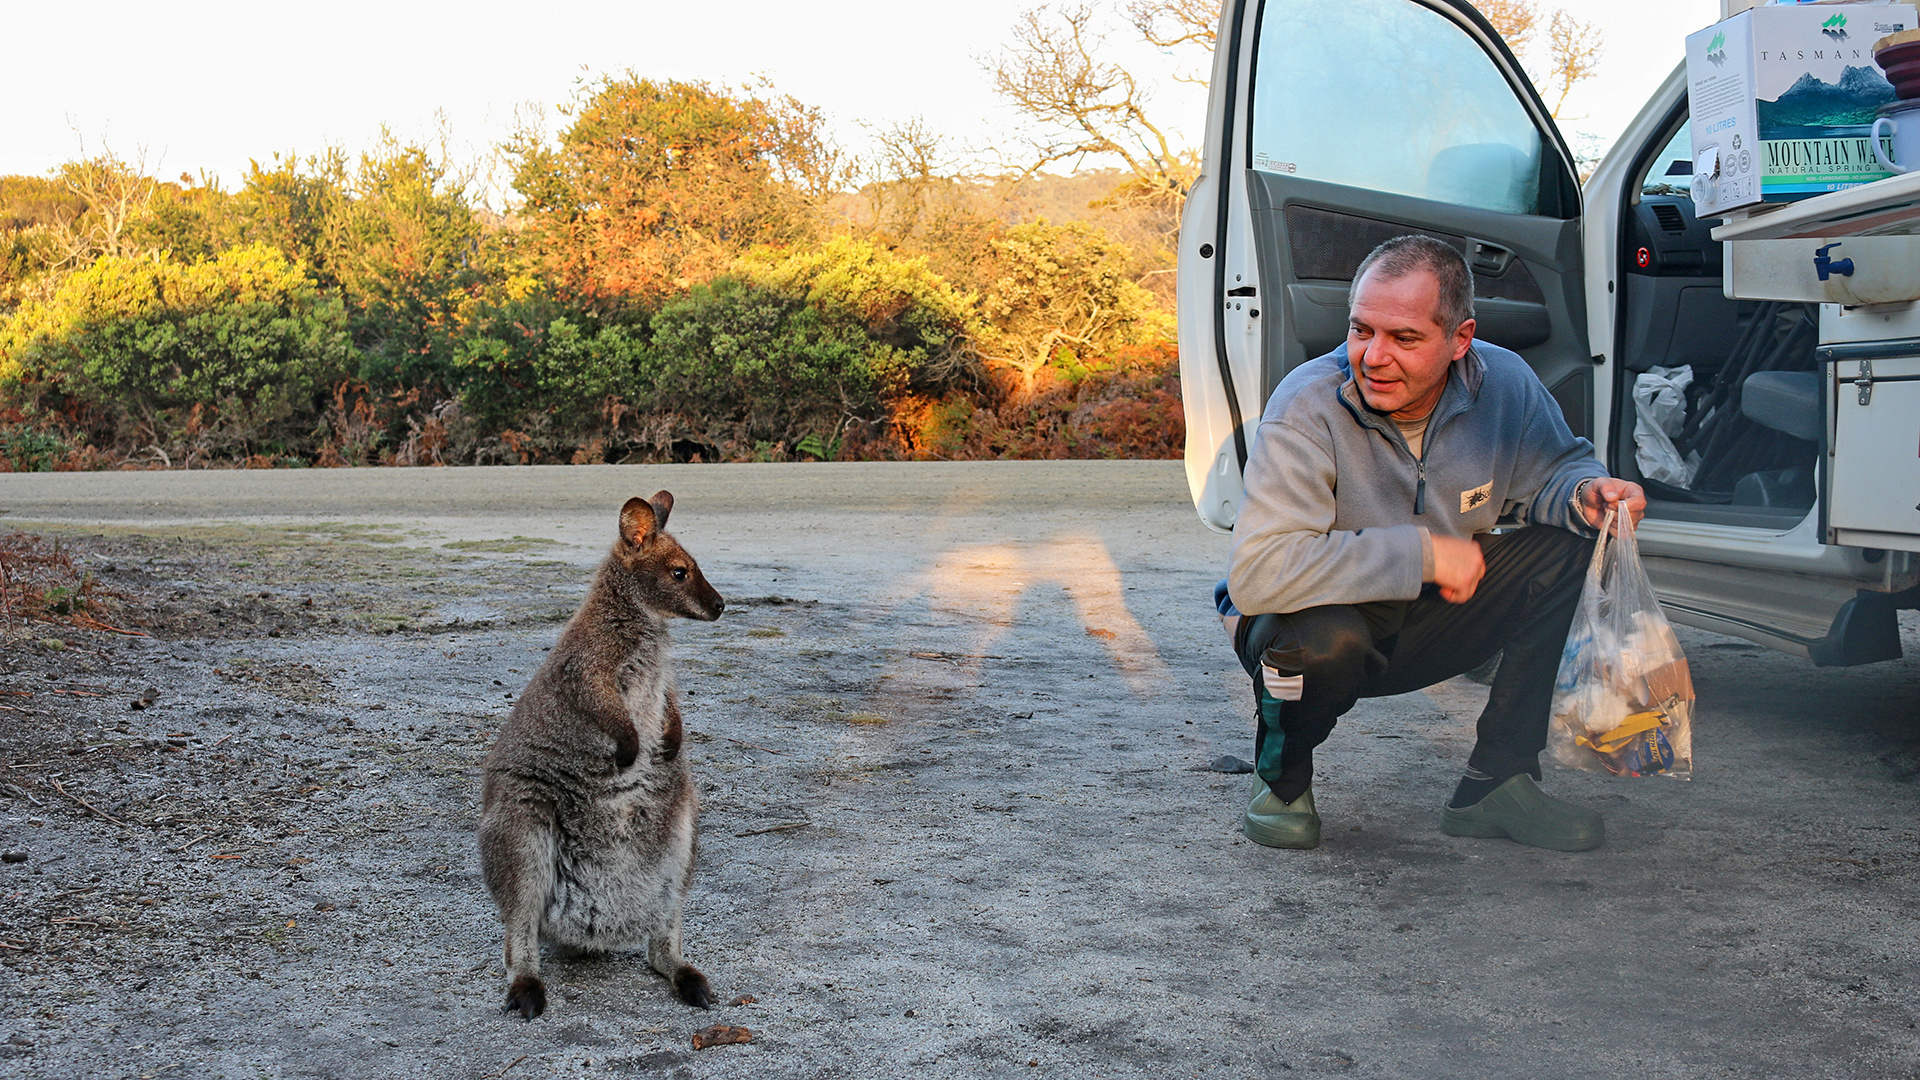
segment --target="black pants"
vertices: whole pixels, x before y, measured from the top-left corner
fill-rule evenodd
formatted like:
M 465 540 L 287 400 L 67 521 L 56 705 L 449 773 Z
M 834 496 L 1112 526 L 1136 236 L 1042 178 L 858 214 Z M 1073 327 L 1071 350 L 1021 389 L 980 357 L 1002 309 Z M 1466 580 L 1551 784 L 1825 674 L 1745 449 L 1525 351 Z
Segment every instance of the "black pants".
M 1254 683 L 1259 719 L 1256 747 L 1257 769 L 1277 797 L 1289 803 L 1306 791 L 1311 782 L 1313 749 L 1327 739 L 1339 718 L 1360 698 L 1403 694 L 1466 672 L 1504 650 L 1468 765 L 1499 780 L 1524 772 L 1540 779 L 1538 755 L 1545 748 L 1552 690 L 1571 620 L 1577 606 L 1593 542 L 1557 527 L 1531 526 L 1505 535 L 1480 537 L 1487 570 L 1473 597 L 1464 604 L 1448 603 L 1431 584 L 1414 600 L 1327 606 L 1242 618 L 1235 649 Z M 1261 674 L 1263 661 L 1284 673 L 1303 675 L 1303 693 L 1299 701 L 1279 701 L 1266 692 Z

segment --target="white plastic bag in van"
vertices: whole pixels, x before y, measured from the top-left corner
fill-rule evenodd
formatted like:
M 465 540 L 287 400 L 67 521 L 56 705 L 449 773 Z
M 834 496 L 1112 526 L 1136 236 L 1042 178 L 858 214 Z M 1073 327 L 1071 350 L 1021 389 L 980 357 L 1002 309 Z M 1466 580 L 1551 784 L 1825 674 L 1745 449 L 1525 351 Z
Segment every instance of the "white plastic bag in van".
M 1683 428 L 1686 416 L 1685 391 L 1694 379 L 1690 364 L 1672 368 L 1655 366 L 1636 376 L 1631 395 L 1636 407 L 1635 434 L 1635 457 L 1642 476 L 1683 488 L 1689 487 L 1700 462 L 1697 452 L 1683 460 L 1672 440 Z

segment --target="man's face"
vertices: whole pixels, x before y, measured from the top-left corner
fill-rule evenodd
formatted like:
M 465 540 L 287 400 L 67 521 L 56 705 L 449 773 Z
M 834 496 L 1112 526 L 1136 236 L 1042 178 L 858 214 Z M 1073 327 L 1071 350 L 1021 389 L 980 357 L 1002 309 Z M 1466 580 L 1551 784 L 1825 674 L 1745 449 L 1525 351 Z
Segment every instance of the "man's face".
M 1475 323 L 1471 318 L 1456 328 L 1444 328 L 1437 320 L 1439 285 L 1434 273 L 1423 269 L 1398 277 L 1383 277 L 1375 267 L 1355 285 L 1350 304 L 1350 323 L 1347 344 L 1350 363 L 1364 401 L 1371 408 L 1403 420 L 1415 420 L 1429 412 L 1443 392 L 1450 364 L 1464 355 L 1471 344 Z

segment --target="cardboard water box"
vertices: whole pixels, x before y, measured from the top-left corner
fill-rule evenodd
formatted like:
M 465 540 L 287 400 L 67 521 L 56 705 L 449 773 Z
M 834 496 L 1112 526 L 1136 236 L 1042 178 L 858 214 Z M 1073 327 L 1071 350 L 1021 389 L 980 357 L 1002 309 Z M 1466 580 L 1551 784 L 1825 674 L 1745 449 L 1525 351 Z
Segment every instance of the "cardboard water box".
M 1868 142 L 1877 107 L 1895 100 L 1894 90 L 1874 60 L 1871 45 L 1882 36 L 1914 27 L 1920 22 L 1913 4 L 1839 3 L 1758 6 L 1686 37 L 1686 48 L 1696 211 L 1703 217 L 1766 201 L 1796 200 L 1865 183 L 1890 175 L 1875 160 Z

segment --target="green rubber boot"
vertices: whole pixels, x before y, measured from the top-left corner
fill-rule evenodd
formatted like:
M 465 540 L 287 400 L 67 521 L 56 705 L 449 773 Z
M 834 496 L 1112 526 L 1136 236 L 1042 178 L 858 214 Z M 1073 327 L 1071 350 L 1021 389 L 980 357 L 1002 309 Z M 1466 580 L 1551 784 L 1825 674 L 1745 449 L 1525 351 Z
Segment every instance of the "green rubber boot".
M 1293 849 L 1313 849 L 1320 843 L 1321 823 L 1310 788 L 1292 803 L 1282 803 L 1256 774 L 1254 795 L 1243 818 L 1243 834 L 1255 842 L 1270 847 Z
M 1482 838 L 1507 837 L 1524 845 L 1569 852 L 1590 850 L 1604 841 L 1604 824 L 1600 813 L 1544 794 L 1529 775 L 1522 773 L 1504 782 L 1477 804 L 1463 808 L 1448 807 L 1442 811 L 1441 828 L 1446 835 Z

